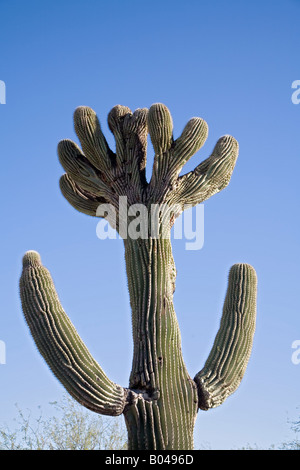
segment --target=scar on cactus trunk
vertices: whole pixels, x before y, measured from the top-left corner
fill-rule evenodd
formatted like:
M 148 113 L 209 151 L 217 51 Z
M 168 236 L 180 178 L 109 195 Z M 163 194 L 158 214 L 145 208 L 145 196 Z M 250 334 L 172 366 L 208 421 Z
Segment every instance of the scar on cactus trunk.
M 133 114 L 128 107 L 116 106 L 108 114 L 108 125 L 116 140 L 116 153 L 110 149 L 103 134 L 96 113 L 88 107 L 78 107 L 74 114 L 74 124 L 82 149 L 70 140 L 62 140 L 58 146 L 59 159 L 66 172 L 61 178 L 60 187 L 63 195 L 75 209 L 91 216 L 99 216 L 99 206 L 109 203 L 119 216 L 119 198 L 126 196 L 128 208 L 135 204 L 144 204 L 148 209 L 155 204 L 160 208 L 156 236 L 149 232 L 143 237 L 124 237 L 125 258 L 132 313 L 133 351 L 132 369 L 128 387 L 123 387 L 112 382 L 91 355 L 60 304 L 50 273 L 42 264 L 38 252 L 30 251 L 24 255 L 20 287 L 22 307 L 32 335 L 40 352 L 57 378 L 77 401 L 94 412 L 112 416 L 123 415 L 128 429 L 128 449 L 171 450 L 193 449 L 193 431 L 198 409 L 207 410 L 223 403 L 226 398 L 236 390 L 242 379 L 250 356 L 255 328 L 256 306 L 256 272 L 249 264 L 236 264 L 230 269 L 226 296 L 219 328 L 211 351 L 201 371 L 192 379 L 189 375 L 182 356 L 180 332 L 173 304 L 176 273 L 170 238 L 170 230 L 175 220 L 186 207 L 194 206 L 220 191 L 228 185 L 238 154 L 238 145 L 235 139 L 227 134 L 219 139 L 210 156 L 190 172 L 179 176 L 184 165 L 204 144 L 208 131 L 207 125 L 203 119 L 193 118 L 187 123 L 181 135 L 174 141 L 172 119 L 167 106 L 157 103 L 146 109 L 137 109 Z M 145 176 L 147 136 L 149 132 L 155 153 L 152 174 L 149 183 Z M 115 227 L 120 234 L 124 221 L 120 217 Z M 176 207 L 175 211 L 165 211 L 164 207 Z M 107 218 L 105 210 L 100 215 Z

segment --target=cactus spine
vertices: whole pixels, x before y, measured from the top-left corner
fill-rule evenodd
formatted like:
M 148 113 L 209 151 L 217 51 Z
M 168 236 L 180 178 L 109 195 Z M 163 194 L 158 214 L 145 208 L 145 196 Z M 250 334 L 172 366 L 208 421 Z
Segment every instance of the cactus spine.
M 193 118 L 188 122 L 180 136 L 174 141 L 172 118 L 166 106 L 158 103 L 147 109 L 137 109 L 133 114 L 128 107 L 116 106 L 108 114 L 108 125 L 116 140 L 116 153 L 109 148 L 95 112 L 88 107 L 78 107 L 74 114 L 74 124 L 82 150 L 71 140 L 62 140 L 58 146 L 59 159 L 66 172 L 60 180 L 60 187 L 63 195 L 75 209 L 92 216 L 99 216 L 98 206 L 109 202 L 120 216 L 119 197 L 126 196 L 127 208 L 137 203 L 145 205 L 149 211 L 153 203 L 160 208 L 159 214 L 158 237 L 148 231 L 146 236 L 124 237 L 126 268 L 132 313 L 133 355 L 132 368 L 128 387 L 122 387 L 112 382 L 91 356 L 59 302 L 50 273 L 42 264 L 38 253 L 30 251 L 24 255 L 20 289 L 23 312 L 38 349 L 56 376 L 74 398 L 86 407 L 98 413 L 114 416 L 123 414 L 127 425 L 129 449 L 192 449 L 194 425 L 198 409 L 206 410 L 220 405 L 240 384 L 250 356 L 255 328 L 256 306 L 256 271 L 248 264 L 236 264 L 230 270 L 227 291 L 219 330 L 208 358 L 202 370 L 192 379 L 189 375 L 182 357 L 180 332 L 173 304 L 176 274 L 170 238 L 171 226 L 186 206 L 194 206 L 226 187 L 229 182 L 238 154 L 238 145 L 235 139 L 228 135 L 220 138 L 210 156 L 189 173 L 179 176 L 183 165 L 203 146 L 209 129 L 203 119 Z M 145 173 L 148 131 L 155 151 L 152 175 L 148 183 Z M 121 226 L 124 222 L 121 216 L 116 223 L 116 228 L 121 234 Z M 177 208 L 172 213 L 164 210 L 169 206 Z

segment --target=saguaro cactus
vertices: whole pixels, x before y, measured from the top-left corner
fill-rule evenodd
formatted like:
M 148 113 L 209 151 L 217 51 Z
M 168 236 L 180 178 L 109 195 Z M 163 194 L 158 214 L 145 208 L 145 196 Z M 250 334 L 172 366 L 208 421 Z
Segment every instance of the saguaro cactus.
M 114 416 L 123 414 L 127 425 L 129 449 L 192 449 L 194 424 L 199 409 L 206 410 L 218 406 L 239 386 L 250 356 L 255 328 L 256 304 L 256 273 L 249 264 L 236 264 L 230 270 L 226 297 L 219 330 L 208 358 L 200 372 L 192 379 L 189 375 L 182 357 L 180 333 L 173 305 L 176 271 L 171 248 L 170 231 L 175 219 L 187 205 L 194 206 L 226 187 L 229 182 L 238 154 L 238 143 L 229 134 L 219 139 L 210 156 L 190 172 L 179 176 L 183 166 L 204 144 L 208 131 L 206 122 L 199 118 L 191 118 L 180 136 L 174 141 L 171 114 L 165 105 L 157 103 L 146 109 L 137 109 L 133 114 L 128 107 L 116 106 L 108 114 L 108 123 L 116 141 L 116 153 L 110 149 L 103 134 L 96 113 L 88 107 L 78 107 L 74 114 L 75 129 L 81 144 L 82 150 L 71 140 L 62 140 L 58 146 L 59 159 L 66 172 L 60 180 L 61 191 L 70 204 L 79 211 L 92 216 L 99 216 L 98 208 L 102 203 L 110 204 L 118 215 L 116 228 L 124 239 L 126 266 L 132 311 L 133 351 L 132 369 L 128 387 L 123 387 L 112 382 L 92 357 L 60 304 L 50 273 L 42 264 L 38 252 L 30 251 L 24 255 L 20 287 L 22 307 L 32 335 L 40 352 L 56 376 L 74 398 L 86 407 L 98 413 Z M 121 196 L 126 198 L 128 208 L 137 203 L 144 205 L 149 212 L 153 204 L 158 205 L 158 229 L 155 236 L 149 231 L 138 237 L 132 237 L 127 233 L 128 223 L 121 217 L 119 202 Z M 147 137 L 149 131 L 155 153 L 152 176 L 148 183 L 145 173 Z M 176 211 L 165 211 L 169 206 L 176 207 Z M 107 218 L 107 212 L 103 211 L 100 215 Z

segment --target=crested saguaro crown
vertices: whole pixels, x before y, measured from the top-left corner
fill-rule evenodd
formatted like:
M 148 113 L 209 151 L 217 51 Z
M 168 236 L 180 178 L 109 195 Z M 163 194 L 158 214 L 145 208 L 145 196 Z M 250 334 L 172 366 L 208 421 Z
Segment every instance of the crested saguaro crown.
M 124 240 L 126 267 L 132 312 L 133 358 L 128 387 L 123 387 L 112 382 L 89 352 L 61 305 L 49 271 L 43 266 L 38 252 L 30 251 L 24 255 L 20 287 L 22 307 L 28 326 L 40 352 L 55 375 L 73 397 L 84 406 L 97 413 L 114 416 L 123 414 L 128 429 L 128 449 L 173 450 L 192 449 L 194 425 L 198 410 L 207 410 L 223 403 L 226 398 L 236 390 L 242 379 L 250 356 L 255 328 L 256 308 L 256 272 L 249 264 L 236 264 L 230 269 L 226 296 L 219 328 L 210 353 L 203 367 L 192 380 L 182 358 L 180 332 L 173 304 L 176 273 L 169 234 L 175 220 L 185 208 L 202 202 L 228 185 L 238 154 L 238 142 L 228 134 L 219 139 L 210 156 L 191 171 L 179 176 L 184 164 L 203 146 L 209 129 L 203 119 L 192 117 L 177 140 L 173 138 L 172 116 L 165 105 L 158 103 L 147 109 L 138 109 L 134 112 L 123 106 L 115 106 L 108 115 L 108 125 L 116 140 L 116 152 L 110 150 L 95 112 L 87 107 L 78 107 L 74 114 L 75 130 L 81 143 L 81 150 L 72 140 L 62 140 L 58 146 L 59 159 L 66 172 L 60 179 L 61 192 L 75 209 L 91 216 L 108 216 L 105 211 L 99 212 L 99 206 L 109 203 L 120 216 L 120 199 L 125 197 L 128 209 L 135 204 L 143 204 L 149 211 L 153 204 L 159 208 L 156 236 L 149 232 L 137 237 L 131 237 L 124 228 L 124 219 L 120 217 L 115 227 Z M 147 139 L 148 131 L 155 153 L 151 180 L 147 181 L 145 172 Z M 169 212 L 166 207 L 177 207 Z

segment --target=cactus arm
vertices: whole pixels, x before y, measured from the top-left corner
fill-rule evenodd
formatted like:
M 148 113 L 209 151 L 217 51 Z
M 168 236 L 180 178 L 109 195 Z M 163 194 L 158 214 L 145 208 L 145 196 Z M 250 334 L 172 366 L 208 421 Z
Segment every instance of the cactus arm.
M 96 216 L 98 205 L 107 201 L 100 197 L 95 196 L 82 188 L 67 174 L 64 174 L 60 179 L 59 183 L 62 194 L 72 207 L 80 212 L 90 216 Z
M 159 161 L 159 156 L 165 152 L 169 151 L 172 145 L 173 141 L 173 122 L 172 117 L 169 110 L 165 105 L 160 103 L 156 103 L 151 106 L 147 117 L 148 119 L 148 129 L 150 134 L 151 140 L 155 153 L 155 159 Z
M 58 154 L 60 162 L 67 173 L 81 188 L 96 196 L 108 199 L 111 194 L 110 188 L 106 183 L 102 181 L 102 175 L 93 164 L 91 164 L 81 151 L 79 147 L 73 142 L 70 140 L 66 139 L 61 141 L 58 146 Z
M 251 352 L 256 320 L 256 287 L 257 283 L 256 274 L 254 268 L 246 264 L 236 264 L 230 269 L 227 292 L 224 304 L 223 313 L 218 331 L 211 351 L 202 370 L 195 376 L 194 380 L 198 386 L 199 408 L 205 410 L 218 406 L 224 402 L 226 398 L 234 392 L 240 384 L 245 372 Z
M 204 144 L 207 138 L 208 134 L 208 126 L 206 122 L 202 118 L 196 117 L 192 117 L 188 122 L 184 128 L 182 133 L 179 138 L 176 139 L 173 152 L 174 158 L 171 166 L 175 168 L 177 175 L 180 171 L 185 164 L 195 153 L 199 151 Z
M 74 111 L 74 127 L 81 144 L 84 154 L 93 165 L 105 174 L 113 167 L 115 159 L 115 155 L 109 147 L 101 129 L 100 123 L 96 114 L 95 111 L 88 107 L 80 106 Z
M 228 185 L 238 156 L 239 147 L 237 142 L 231 135 L 226 135 L 219 139 L 215 146 L 211 156 L 198 165 L 193 171 L 179 177 L 179 186 L 177 194 L 177 198 L 182 200 L 185 204 L 194 206 L 202 202 L 223 189 Z
M 39 351 L 44 358 L 55 375 L 66 389 L 76 400 L 89 409 L 98 413 L 114 416 L 120 415 L 124 409 L 127 393 L 124 388 L 113 383 L 106 375 L 98 364 L 92 357 L 60 304 L 50 273 L 41 263 L 39 253 L 30 250 L 23 257 L 23 269 L 20 281 L 20 295 L 25 318 Z
M 116 174 L 120 174 L 120 168 L 127 173 L 127 180 L 132 179 L 132 186 L 139 188 L 145 186 L 146 182 L 145 172 L 146 162 L 147 138 L 148 131 L 147 128 L 147 120 L 148 108 L 139 108 L 132 113 L 128 107 L 117 105 L 110 112 L 108 116 L 108 125 L 115 138 L 116 144 L 116 162 L 119 169 Z
M 126 149 L 126 142 L 124 136 L 123 129 L 124 121 L 127 116 L 130 118 L 132 115 L 131 109 L 125 106 L 117 105 L 109 112 L 107 120 L 109 129 L 113 133 L 116 143 L 116 155 L 117 155 L 116 159 L 118 164 L 120 164 L 126 161 L 126 157 L 125 153 Z

